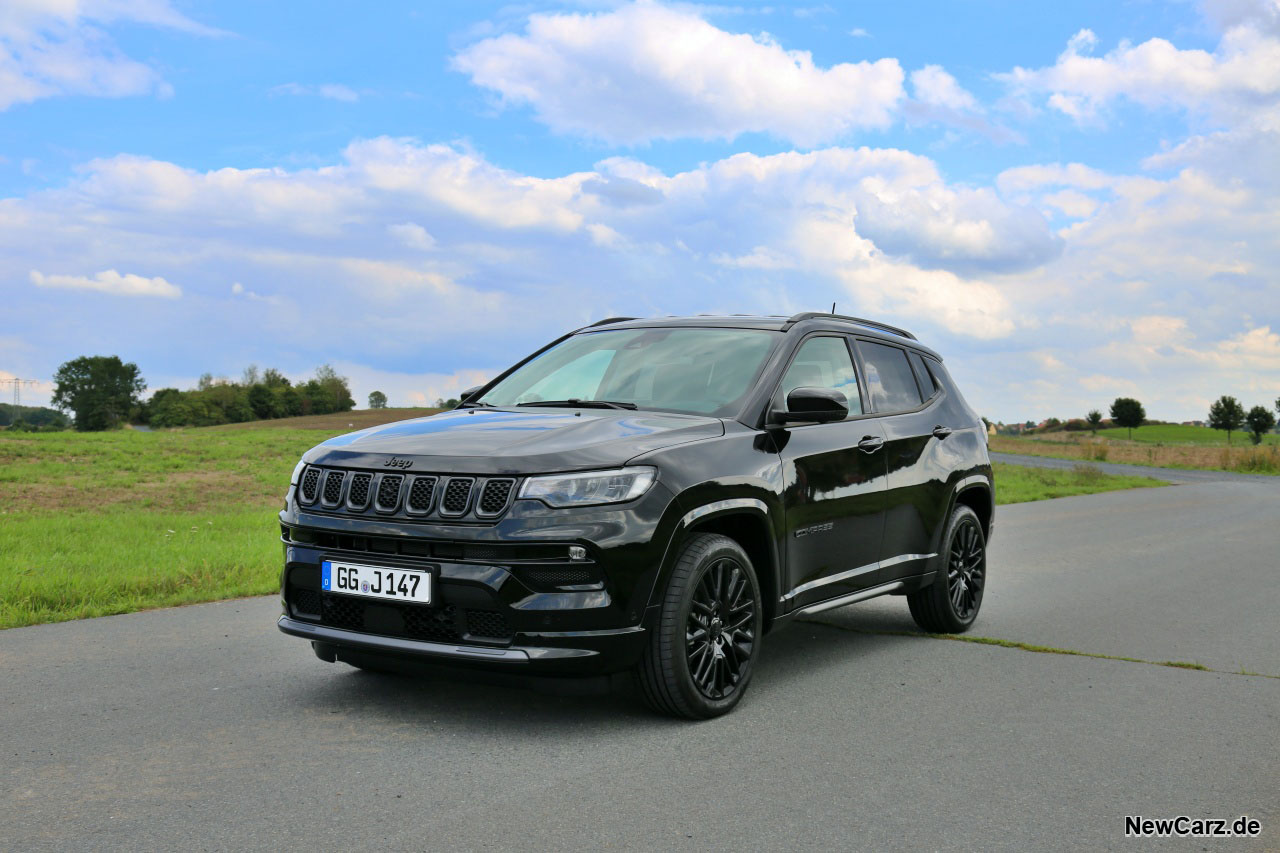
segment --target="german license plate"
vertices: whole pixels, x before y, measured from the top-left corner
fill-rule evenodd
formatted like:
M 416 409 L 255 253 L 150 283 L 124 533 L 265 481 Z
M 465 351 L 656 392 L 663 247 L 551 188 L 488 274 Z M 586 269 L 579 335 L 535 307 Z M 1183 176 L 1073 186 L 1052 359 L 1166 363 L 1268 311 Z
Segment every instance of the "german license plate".
M 324 560 L 321 565 L 322 571 L 321 584 L 324 591 L 347 595 L 427 604 L 431 602 L 432 592 L 432 576 L 431 572 L 328 560 Z

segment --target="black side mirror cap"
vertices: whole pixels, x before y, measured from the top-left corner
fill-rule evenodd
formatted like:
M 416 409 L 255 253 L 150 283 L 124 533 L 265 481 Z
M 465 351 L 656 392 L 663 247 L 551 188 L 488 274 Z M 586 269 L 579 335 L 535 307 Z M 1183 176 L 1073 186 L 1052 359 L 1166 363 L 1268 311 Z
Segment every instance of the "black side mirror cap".
M 848 401 L 844 394 L 834 389 L 814 387 L 797 387 L 787 395 L 786 410 L 773 410 L 771 419 L 776 422 L 785 423 L 799 422 L 814 423 L 829 423 L 843 420 L 849 416 Z
M 480 391 L 484 386 L 477 385 L 465 390 L 460 395 L 459 402 L 465 402 Z

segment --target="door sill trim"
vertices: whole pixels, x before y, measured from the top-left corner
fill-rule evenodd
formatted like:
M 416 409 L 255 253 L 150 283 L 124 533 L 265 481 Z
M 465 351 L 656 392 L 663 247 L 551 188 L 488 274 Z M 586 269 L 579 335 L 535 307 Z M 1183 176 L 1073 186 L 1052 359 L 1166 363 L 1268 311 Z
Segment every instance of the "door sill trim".
M 905 581 L 898 580 L 869 588 L 833 599 L 805 606 L 795 611 L 795 616 L 811 615 L 898 591 L 905 588 Z

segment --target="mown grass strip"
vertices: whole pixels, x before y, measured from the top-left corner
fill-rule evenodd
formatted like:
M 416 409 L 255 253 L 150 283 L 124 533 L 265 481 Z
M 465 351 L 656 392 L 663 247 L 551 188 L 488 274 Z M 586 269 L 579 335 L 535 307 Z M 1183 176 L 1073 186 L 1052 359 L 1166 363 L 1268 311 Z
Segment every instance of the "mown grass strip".
M 1106 474 L 1092 465 L 1078 465 L 1069 470 L 1023 466 L 997 462 L 993 465 L 996 485 L 997 503 L 1002 505 L 1130 489 L 1168 486 L 1167 482 L 1140 476 Z
M 803 623 L 823 626 L 837 630 L 871 636 L 898 636 L 937 640 L 947 640 L 982 645 L 989 645 L 1035 653 L 1085 657 L 1180 669 L 1278 679 L 1280 675 L 1271 675 L 1245 670 L 1226 670 L 1214 669 L 1197 662 L 1177 661 L 1156 661 L 1140 658 L 1054 647 L 998 638 L 971 635 L 949 634 L 931 634 L 922 632 L 862 629 L 814 619 L 798 619 Z

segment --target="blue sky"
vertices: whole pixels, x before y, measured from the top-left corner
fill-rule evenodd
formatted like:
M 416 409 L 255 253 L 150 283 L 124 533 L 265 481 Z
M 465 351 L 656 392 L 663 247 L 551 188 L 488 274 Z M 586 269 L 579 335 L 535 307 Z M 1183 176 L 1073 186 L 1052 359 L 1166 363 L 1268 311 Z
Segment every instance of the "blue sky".
M 977 407 L 995 420 L 1077 416 L 1120 395 L 1139 396 L 1155 418 L 1202 419 L 1210 399 L 1229 392 L 1251 405 L 1280 397 L 1280 7 L 1275 0 L 1046 4 L 706 4 L 615 3 L 263 4 L 109 0 L 17 1 L 0 14 L 0 373 L 47 380 L 63 360 L 94 351 L 137 361 L 152 388 L 191 385 L 202 372 L 236 377 L 245 365 L 276 366 L 299 378 L 327 360 L 351 378 L 359 398 L 378 387 L 403 406 L 457 393 L 567 328 L 606 315 L 715 311 L 781 313 L 830 305 L 908 326 L 943 352 Z

